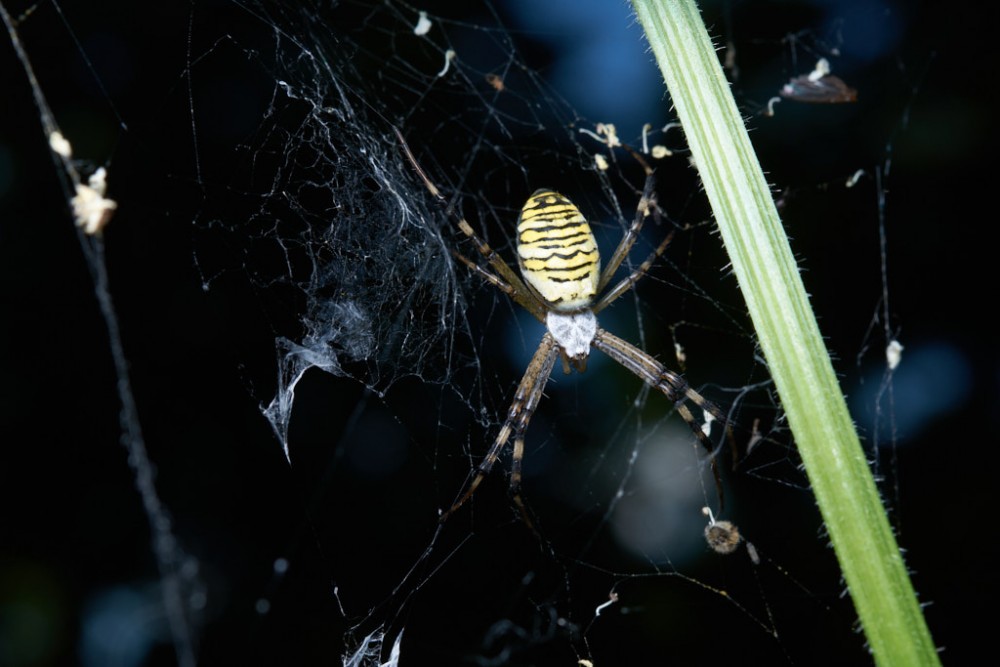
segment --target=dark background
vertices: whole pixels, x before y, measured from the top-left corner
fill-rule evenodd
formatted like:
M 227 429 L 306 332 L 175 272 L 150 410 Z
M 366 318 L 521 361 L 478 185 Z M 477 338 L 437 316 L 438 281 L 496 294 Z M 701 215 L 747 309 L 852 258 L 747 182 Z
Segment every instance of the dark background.
M 868 658 L 809 493 L 737 471 L 726 480 L 744 532 L 775 562 L 754 570 L 745 557 L 708 557 L 682 570 L 687 577 L 730 592 L 746 613 L 694 583 L 656 574 L 648 563 L 632 563 L 606 543 L 584 552 L 594 516 L 574 534 L 572 511 L 549 505 L 541 475 L 528 483 L 535 510 L 552 529 L 545 548 L 511 515 L 499 470 L 477 498 L 477 513 L 450 522 L 427 563 L 417 562 L 468 465 L 465 456 L 441 456 L 490 438 L 469 417 L 441 420 L 439 411 L 463 409 L 447 391 L 407 377 L 380 399 L 354 380 L 311 372 L 301 384 L 290 436 L 295 460 L 290 468 L 260 408 L 274 393 L 276 324 L 265 295 L 239 271 L 225 273 L 205 292 L 197 261 L 206 243 L 196 220 L 200 211 L 221 206 L 208 184 L 225 183 L 233 136 L 251 136 L 275 79 L 234 86 L 222 70 L 200 69 L 202 92 L 197 144 L 192 137 L 184 70 L 188 56 L 239 30 L 253 31 L 254 16 L 223 2 L 188 3 L 65 3 L 71 34 L 45 2 L 21 26 L 22 39 L 60 124 L 80 155 L 108 164 L 119 211 L 105 234 L 108 272 L 139 412 L 159 490 L 181 545 L 198 563 L 199 664 L 335 664 L 344 651 L 343 633 L 360 620 L 359 637 L 384 622 L 404 627 L 403 664 L 559 664 L 590 656 L 598 666 L 645 662 L 865 664 Z M 861 430 L 874 436 L 871 389 L 880 379 L 881 324 L 867 334 L 882 291 L 877 193 L 871 178 L 849 191 L 839 184 L 857 168 L 887 167 L 885 221 L 891 326 L 905 346 L 892 410 L 902 434 L 895 462 L 883 458 L 892 515 L 935 641 L 948 664 L 963 664 L 991 645 L 983 627 L 997 591 L 991 517 L 998 406 L 993 287 L 994 223 L 992 19 L 952 5 L 897 3 L 861 10 L 852 3 L 736 3 L 705 6 L 711 33 L 738 45 L 741 73 L 733 88 L 749 116 L 767 100 L 767 90 L 813 65 L 807 55 L 794 71 L 778 44 L 783 36 L 844 16 L 843 76 L 861 91 L 855 106 L 779 105 L 776 119 L 750 119 L 761 161 L 784 201 L 782 212 L 823 330 Z M 120 664 L 175 664 L 162 610 L 148 524 L 120 438 L 114 376 L 106 332 L 24 74 L 8 41 L 2 40 L 0 148 L 0 261 L 3 455 L 0 461 L 0 662 L 7 664 L 99 664 L 93 637 L 112 637 Z M 497 5 L 530 66 L 555 78 L 573 26 L 531 30 L 515 6 Z M 522 365 L 484 357 L 499 380 L 489 409 L 501 411 Z M 391 474 L 365 476 L 364 449 L 388 441 L 404 449 L 378 452 L 403 461 Z M 746 352 L 730 363 L 723 354 L 697 371 L 700 382 L 722 377 Z M 627 603 L 593 621 L 593 609 L 613 587 Z M 512 316 L 480 293 L 486 336 L 494 319 Z M 97 88 L 74 44 L 76 36 L 107 93 Z M 568 101 L 595 120 L 607 112 L 575 97 Z M 395 598 L 391 591 L 416 562 L 418 571 Z M 874 42 L 887 46 L 865 60 L 856 55 Z M 779 640 L 754 621 L 771 615 Z M 438 164 L 460 159 L 435 146 Z M 656 312 L 656 290 L 648 290 L 642 302 Z M 287 573 L 274 573 L 278 557 L 290 563 Z M 563 402 L 562 422 L 575 418 Z M 587 376 L 602 396 L 608 387 Z M 753 405 L 739 419 L 753 421 Z

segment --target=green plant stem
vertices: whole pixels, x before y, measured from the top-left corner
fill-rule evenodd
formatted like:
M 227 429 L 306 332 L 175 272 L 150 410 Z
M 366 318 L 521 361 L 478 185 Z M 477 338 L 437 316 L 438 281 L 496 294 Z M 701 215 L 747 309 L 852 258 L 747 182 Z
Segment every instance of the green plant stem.
M 785 411 L 847 585 L 876 662 L 880 665 L 936 665 L 940 662 L 852 422 L 769 189 L 703 21 L 693 0 L 633 0 L 633 5 L 658 62 L 685 133 Z

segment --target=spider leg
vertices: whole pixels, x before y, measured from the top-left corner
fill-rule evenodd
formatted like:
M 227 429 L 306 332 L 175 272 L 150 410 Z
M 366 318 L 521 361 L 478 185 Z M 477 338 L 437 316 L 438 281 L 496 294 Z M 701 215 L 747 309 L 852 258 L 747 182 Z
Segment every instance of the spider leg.
M 508 293 L 510 297 L 527 310 L 541 322 L 545 321 L 545 308 L 539 300 L 529 289 L 521 279 L 499 255 L 476 233 L 464 218 L 458 221 L 459 229 L 472 240 L 481 254 L 511 289 Z
M 428 191 L 446 208 L 446 213 L 456 219 L 458 228 L 476 244 L 477 249 L 500 277 L 491 274 L 458 253 L 452 253 L 462 262 L 501 289 L 540 321 L 545 322 L 545 310 L 543 305 L 508 264 L 478 235 L 464 218 L 457 214 L 453 206 L 447 203 L 444 197 L 419 164 L 402 134 L 398 128 L 392 128 L 403 149 L 407 158 L 423 182 Z
M 522 432 L 515 435 L 509 492 L 521 515 L 523 521 L 532 531 L 537 533 L 527 507 L 521 496 L 522 462 L 524 451 L 524 434 Z
M 598 327 L 592 345 L 635 374 L 651 386 L 660 391 L 673 403 L 677 411 L 688 425 L 698 440 L 709 453 L 712 470 L 721 509 L 724 504 L 724 497 L 721 477 L 717 463 L 716 449 L 708 438 L 707 429 L 700 425 L 684 401 L 689 401 L 725 426 L 727 439 L 733 442 L 733 433 L 726 417 L 720 409 L 689 386 L 684 378 L 668 369 L 654 358 L 645 352 L 622 339 Z
M 514 288 L 495 275 L 456 251 L 452 251 L 453 257 L 458 260 L 472 271 L 486 281 L 499 289 L 509 296 L 513 297 Z
M 657 215 L 658 211 L 653 192 L 655 181 L 652 170 L 647 170 L 647 176 L 642 195 L 637 206 L 636 216 L 633 222 L 614 251 L 608 263 L 602 271 L 596 292 L 600 294 L 609 283 L 611 279 L 622 263 L 636 241 L 646 218 L 651 215 Z
M 487 455 L 479 465 L 473 478 L 456 502 L 440 518 L 441 524 L 469 499 L 492 469 L 512 434 L 515 438 L 512 471 L 510 486 L 515 502 L 521 510 L 527 524 L 532 526 L 520 496 L 521 466 L 524 449 L 523 436 L 528 424 L 539 402 L 558 355 L 559 348 L 551 334 L 546 332 L 519 385 L 505 421 Z
M 611 289 L 606 292 L 592 307 L 592 311 L 597 314 L 630 289 L 643 277 L 658 257 L 662 255 L 672 240 L 675 232 L 671 231 L 655 250 L 651 253 L 643 263 Z

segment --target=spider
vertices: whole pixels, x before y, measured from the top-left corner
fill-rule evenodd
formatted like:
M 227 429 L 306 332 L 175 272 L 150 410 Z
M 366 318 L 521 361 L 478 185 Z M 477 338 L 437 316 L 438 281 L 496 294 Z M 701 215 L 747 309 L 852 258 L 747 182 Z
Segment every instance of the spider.
M 646 180 L 634 219 L 602 271 L 595 236 L 581 211 L 566 197 L 550 189 L 538 189 L 526 200 L 517 222 L 517 254 L 521 277 L 475 232 L 471 225 L 448 205 L 447 212 L 458 219 L 458 228 L 473 242 L 494 273 L 455 251 L 453 256 L 545 324 L 547 329 L 519 384 L 505 420 L 490 449 L 456 501 L 439 519 L 443 522 L 469 499 L 488 475 L 513 435 L 510 493 L 526 522 L 531 526 L 520 492 L 525 433 L 557 360 L 561 359 L 564 373 L 584 372 L 591 347 L 601 351 L 666 396 L 709 453 L 720 505 L 722 501 L 721 480 L 708 434 L 711 421 L 719 421 L 730 435 L 726 417 L 719 408 L 690 387 L 685 380 L 644 351 L 598 326 L 596 315 L 630 290 L 665 250 L 674 236 L 672 230 L 641 265 L 611 288 L 605 290 L 633 246 L 646 218 L 659 213 L 653 190 L 655 181 L 652 169 L 644 164 Z M 446 200 L 420 167 L 399 130 L 393 128 L 409 160 L 431 194 L 444 204 Z M 692 402 L 706 414 L 704 428 L 695 418 L 686 402 Z

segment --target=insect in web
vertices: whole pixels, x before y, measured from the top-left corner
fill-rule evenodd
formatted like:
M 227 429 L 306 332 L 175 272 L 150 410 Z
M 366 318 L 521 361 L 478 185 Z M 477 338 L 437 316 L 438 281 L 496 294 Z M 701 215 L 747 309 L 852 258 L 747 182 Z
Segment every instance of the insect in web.
M 596 240 L 588 222 L 576 205 L 559 193 L 546 189 L 536 190 L 525 202 L 517 222 L 517 256 L 522 278 L 449 206 L 447 211 L 457 219 L 458 228 L 472 241 L 493 272 L 455 251 L 454 256 L 467 267 L 507 295 L 545 325 L 547 329 L 520 382 L 499 433 L 460 496 L 440 518 L 444 521 L 476 492 L 513 436 L 510 493 L 527 523 L 531 525 L 520 492 L 525 434 L 557 359 L 561 359 L 564 372 L 584 372 L 591 347 L 601 351 L 667 397 L 709 454 L 721 505 L 722 488 L 713 445 L 708 437 L 711 422 L 718 421 L 732 438 L 726 417 L 719 408 L 690 387 L 685 380 L 646 352 L 599 327 L 596 316 L 635 285 L 672 241 L 672 230 L 642 264 L 608 290 L 610 282 L 635 243 L 646 218 L 660 215 L 653 191 L 655 180 L 653 171 L 645 165 L 647 177 L 634 219 L 602 271 Z M 417 162 L 400 131 L 394 128 L 407 157 L 431 194 L 444 203 L 445 199 Z M 697 421 L 687 402 L 699 407 L 705 415 L 704 426 Z

